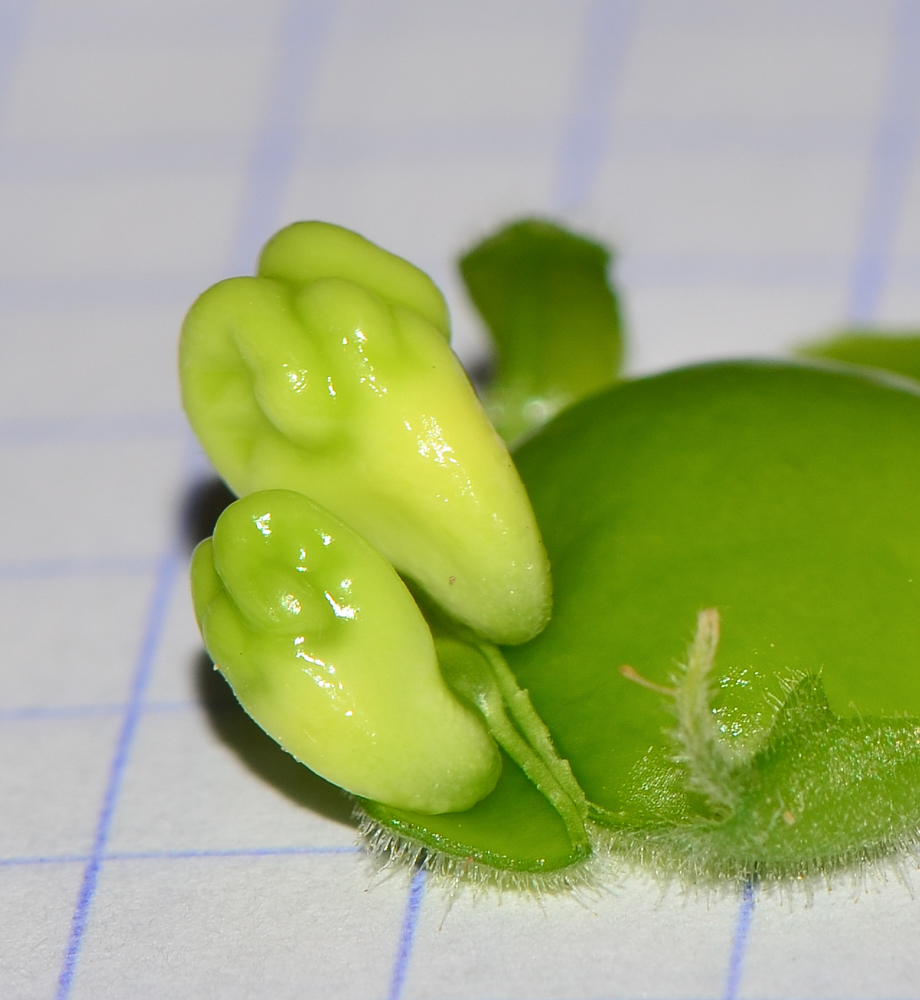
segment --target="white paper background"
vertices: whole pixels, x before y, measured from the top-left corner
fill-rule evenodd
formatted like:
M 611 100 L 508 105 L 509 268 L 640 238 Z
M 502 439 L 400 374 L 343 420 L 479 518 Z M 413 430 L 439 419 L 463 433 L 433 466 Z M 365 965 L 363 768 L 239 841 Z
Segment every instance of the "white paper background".
M 552 998 L 912 997 L 920 994 L 920 903 L 898 882 L 793 899 L 686 896 L 629 878 L 595 901 L 461 898 L 452 905 L 418 875 L 376 880 L 358 851 L 342 797 L 286 762 L 233 711 L 205 670 L 187 596 L 181 513 L 206 470 L 183 426 L 173 373 L 176 330 L 192 297 L 214 280 L 250 269 L 260 243 L 282 223 L 316 217 L 353 227 L 431 271 L 451 300 L 458 350 L 468 363 L 483 353 L 483 339 L 452 268 L 456 253 L 515 214 L 552 213 L 616 245 L 636 374 L 708 356 L 769 355 L 849 321 L 920 326 L 920 2 L 777 0 L 702 2 L 611 0 L 288 0 L 47 0 L 0 1 L 0 650 L 0 997 L 7 998 L 353 998 L 498 1000 Z

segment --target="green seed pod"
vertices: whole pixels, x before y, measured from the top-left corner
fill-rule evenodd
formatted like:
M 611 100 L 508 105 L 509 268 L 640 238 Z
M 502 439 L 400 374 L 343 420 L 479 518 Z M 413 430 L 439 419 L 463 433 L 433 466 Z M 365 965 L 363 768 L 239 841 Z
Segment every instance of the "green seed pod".
M 425 814 L 468 810 L 494 788 L 501 769 L 499 753 L 479 718 L 453 695 L 441 676 L 430 631 L 408 590 L 384 558 L 333 514 L 298 493 L 280 490 L 253 493 L 228 507 L 217 522 L 214 535 L 196 548 L 191 569 L 195 611 L 208 650 L 245 709 L 262 728 L 303 764 L 354 794 Z
M 911 733 L 920 712 L 920 397 L 910 386 L 865 374 L 782 364 L 705 365 L 629 383 L 570 409 L 516 455 L 553 560 L 557 597 L 555 617 L 545 633 L 507 657 L 603 822 L 640 836 L 633 842 L 646 851 L 653 830 L 661 859 L 690 872 L 776 876 L 819 870 L 857 856 L 873 857 L 915 836 L 920 826 L 920 787 L 911 780 L 918 764 Z M 624 663 L 665 692 L 656 694 L 623 677 Z M 696 630 L 686 668 L 672 668 Z M 721 620 L 719 628 L 698 613 L 711 607 Z M 806 700 L 803 686 L 819 684 L 821 693 Z
M 508 452 L 488 421 L 467 378 L 446 342 L 446 311 L 434 285 L 421 272 L 355 234 L 321 223 L 301 223 L 282 231 L 265 249 L 257 278 L 232 278 L 206 291 L 193 306 L 183 326 L 180 355 L 183 402 L 192 425 L 217 470 L 240 496 L 260 489 L 292 489 L 314 498 L 361 534 L 402 573 L 413 579 L 456 619 L 496 642 L 519 643 L 535 635 L 548 621 L 551 599 L 548 563 L 530 505 Z

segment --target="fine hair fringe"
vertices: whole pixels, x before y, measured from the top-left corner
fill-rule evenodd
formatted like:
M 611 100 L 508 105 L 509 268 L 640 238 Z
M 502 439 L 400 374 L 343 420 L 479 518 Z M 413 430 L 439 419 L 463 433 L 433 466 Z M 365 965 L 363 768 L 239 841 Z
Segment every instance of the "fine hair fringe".
M 360 841 L 379 871 L 408 869 L 425 871 L 433 883 L 454 896 L 471 889 L 476 895 L 485 892 L 530 896 L 538 900 L 548 896 L 569 896 L 584 902 L 591 898 L 597 898 L 609 889 L 609 867 L 605 862 L 607 853 L 604 844 L 592 844 L 592 852 L 588 857 L 561 870 L 542 872 L 498 868 L 470 858 L 459 858 L 439 852 L 380 823 L 356 804 L 354 810 Z
M 705 831 L 677 833 L 674 829 L 631 833 L 589 824 L 592 851 L 589 857 L 558 871 L 541 872 L 501 869 L 470 858 L 458 858 L 439 852 L 378 822 L 356 804 L 359 838 L 378 872 L 421 870 L 452 899 L 466 893 L 526 896 L 539 902 L 550 896 L 566 896 L 586 905 L 623 884 L 629 876 L 640 876 L 658 883 L 663 894 L 675 889 L 683 894 L 711 896 L 738 895 L 746 885 L 755 885 L 759 895 L 777 896 L 790 903 L 804 900 L 807 907 L 821 891 L 850 891 L 855 897 L 895 881 L 914 897 L 913 873 L 920 868 L 920 829 L 882 844 L 860 848 L 832 858 L 811 857 L 783 867 L 714 857 L 705 842 Z
M 770 864 L 738 858 L 723 858 L 710 849 L 704 830 L 668 830 L 631 832 L 595 828 L 608 856 L 618 860 L 632 871 L 644 873 L 667 885 L 676 885 L 681 891 L 734 892 L 749 884 L 756 886 L 759 893 L 790 900 L 804 898 L 807 906 L 820 891 L 850 890 L 856 897 L 890 882 L 898 882 L 912 898 L 915 892 L 911 873 L 920 869 L 920 829 L 871 845 L 867 845 L 830 857 L 813 856 L 782 864 Z

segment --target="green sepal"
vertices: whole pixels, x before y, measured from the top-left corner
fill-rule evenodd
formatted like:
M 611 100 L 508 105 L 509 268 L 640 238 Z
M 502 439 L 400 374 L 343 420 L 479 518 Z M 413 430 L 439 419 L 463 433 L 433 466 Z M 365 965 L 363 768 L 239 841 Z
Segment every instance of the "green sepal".
M 560 815 L 510 758 L 503 754 L 501 778 L 492 793 L 468 811 L 430 816 L 385 806 L 378 802 L 364 800 L 360 804 L 370 817 L 393 834 L 435 851 L 448 863 L 453 859 L 457 871 L 470 861 L 502 871 L 544 873 L 563 870 L 589 857 L 590 847 L 573 842 Z
M 575 780 L 567 763 L 558 757 L 546 727 L 533 709 L 527 693 L 519 687 L 499 650 L 490 644 L 466 642 L 455 636 L 435 633 L 435 644 L 441 671 L 448 685 L 461 701 L 480 714 L 490 735 L 562 817 L 573 844 L 586 849 L 588 840 L 586 828 L 587 806 L 584 794 Z
M 616 295 L 607 279 L 611 255 L 605 247 L 544 220 L 531 219 L 509 225 L 465 254 L 458 264 L 470 295 L 492 334 L 497 351 L 496 373 L 487 393 L 487 411 L 501 434 L 509 442 L 522 438 L 569 404 L 606 386 L 617 377 L 621 361 L 621 323 Z
M 823 861 L 862 861 L 915 837 L 920 826 L 920 719 L 841 718 L 831 711 L 820 677 L 806 677 L 790 693 L 771 732 L 767 746 L 751 760 L 746 786 L 733 817 L 718 831 L 721 850 L 741 858 L 755 875 L 760 869 L 790 874 L 818 869 Z
M 586 800 L 566 761 L 558 756 L 548 730 L 533 708 L 527 692 L 519 687 L 499 649 L 450 619 L 416 587 L 410 587 L 431 628 L 442 676 L 457 698 L 478 714 L 490 734 L 500 747 L 503 764 L 498 784 L 492 793 L 467 812 L 431 816 L 395 809 L 366 799 L 361 806 L 377 825 L 375 840 L 393 836 L 434 851 L 435 864 L 446 873 L 460 871 L 472 861 L 486 870 L 539 873 L 561 872 L 593 853 L 587 828 L 588 810 Z

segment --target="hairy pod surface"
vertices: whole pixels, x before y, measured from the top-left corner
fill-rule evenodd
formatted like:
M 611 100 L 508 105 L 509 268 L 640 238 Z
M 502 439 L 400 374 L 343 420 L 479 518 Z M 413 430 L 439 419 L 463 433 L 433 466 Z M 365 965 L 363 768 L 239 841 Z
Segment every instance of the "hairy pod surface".
M 782 364 L 728 363 L 687 369 L 629 383 L 571 409 L 517 455 L 551 553 L 558 595 L 556 615 L 545 633 L 521 650 L 508 650 L 509 660 L 591 800 L 614 827 L 638 828 L 712 820 L 711 805 L 693 794 L 686 761 L 675 761 L 674 724 L 668 700 L 623 679 L 616 668 L 627 663 L 654 682 L 667 686 L 701 608 L 718 608 L 722 621 L 710 710 L 734 772 L 734 811 L 727 823 L 748 833 L 734 842 L 722 833 L 725 857 L 713 856 L 709 866 L 780 872 L 810 870 L 859 851 L 871 855 L 914 835 L 920 823 L 920 787 L 903 778 L 916 768 L 916 748 L 902 736 L 920 712 L 920 397 L 907 386 L 869 375 Z M 777 719 L 794 690 L 805 680 L 824 688 L 797 725 L 797 752 L 783 756 Z

